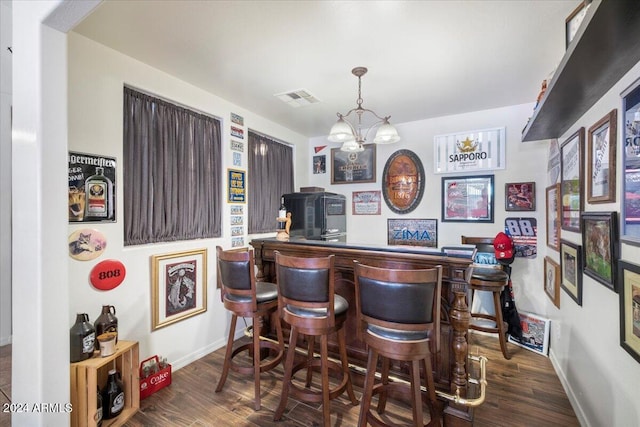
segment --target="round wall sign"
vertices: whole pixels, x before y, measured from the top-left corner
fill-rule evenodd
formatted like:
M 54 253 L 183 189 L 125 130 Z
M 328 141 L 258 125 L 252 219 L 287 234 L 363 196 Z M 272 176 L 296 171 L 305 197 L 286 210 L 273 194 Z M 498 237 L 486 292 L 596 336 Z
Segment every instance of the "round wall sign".
M 94 287 L 100 290 L 110 290 L 120 285 L 123 281 L 126 274 L 126 270 L 124 266 L 120 261 L 114 260 L 105 260 L 95 265 L 90 274 L 90 281 Z
M 392 154 L 387 161 L 383 173 L 383 197 L 387 205 L 393 212 L 402 214 L 411 212 L 417 207 L 420 202 L 424 192 L 424 171 L 422 163 L 416 154 L 409 150 L 400 150 Z
M 69 246 L 69 255 L 76 260 L 85 261 L 94 259 L 101 255 L 105 249 L 107 244 L 105 236 L 97 230 L 93 229 L 78 229 L 70 235 L 68 240 Z

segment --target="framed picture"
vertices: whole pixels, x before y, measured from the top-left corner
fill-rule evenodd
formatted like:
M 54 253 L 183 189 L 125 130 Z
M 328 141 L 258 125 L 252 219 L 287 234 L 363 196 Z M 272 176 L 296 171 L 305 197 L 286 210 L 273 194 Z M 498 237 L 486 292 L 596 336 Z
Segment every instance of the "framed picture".
M 199 249 L 190 251 L 178 252 L 161 255 L 155 255 L 151 257 L 152 310 L 152 331 L 207 311 L 207 249 Z
M 584 273 L 617 293 L 616 282 L 616 262 L 618 255 L 618 251 L 617 212 L 582 212 L 582 219 L 583 269 Z
M 547 234 L 547 246 L 556 250 L 559 250 L 560 235 L 560 220 L 562 213 L 560 199 L 560 184 L 555 184 L 546 188 L 546 212 Z
M 520 340 L 510 335 L 509 336 L 509 341 L 524 348 L 543 355 L 547 356 L 550 331 L 550 319 L 531 313 L 520 311 L 519 314 L 520 322 L 522 329 L 522 339 Z
M 376 144 L 364 144 L 364 151 L 360 152 L 346 152 L 342 151 L 338 148 L 331 149 L 331 163 L 332 167 L 331 178 L 331 184 L 376 183 Z
M 544 260 L 544 269 L 545 273 L 544 282 L 544 288 L 545 292 L 557 308 L 560 308 L 560 265 L 547 255 Z
M 352 193 L 352 215 L 381 215 L 381 204 L 382 198 L 380 190 L 374 190 L 372 191 L 356 191 Z
M 561 286 L 574 301 L 580 306 L 582 306 L 582 251 L 580 246 L 566 240 L 562 240 L 560 246 L 561 276 Z
M 581 223 L 580 218 L 580 214 L 584 207 L 584 203 L 582 194 L 584 151 L 584 145 L 585 129 L 581 128 L 566 140 L 561 146 L 561 189 L 562 215 L 561 228 L 569 231 L 580 232 Z
M 575 36 L 577 31 L 585 17 L 588 6 L 586 1 L 582 1 L 572 12 L 565 20 L 565 47 L 567 48 Z
M 620 341 L 621 345 L 636 361 L 640 362 L 640 266 L 624 261 L 619 261 L 619 275 L 621 283 L 620 292 Z
M 227 171 L 228 183 L 228 190 L 227 192 L 228 196 L 227 201 L 230 203 L 246 203 L 246 172 L 242 170 L 238 170 L 229 168 Z
M 423 166 L 419 157 L 413 152 L 409 150 L 398 150 L 390 156 L 385 165 L 383 173 L 383 190 L 382 192 L 385 202 L 391 211 L 400 214 L 404 214 L 412 212 L 419 204 L 424 193 L 425 185 L 425 175 Z
M 535 204 L 535 182 L 522 182 L 520 183 L 509 183 L 505 184 L 505 211 L 535 211 L 536 207 Z
M 494 223 L 494 175 L 480 175 L 478 176 L 456 177 L 443 177 L 441 190 L 442 194 L 442 222 L 481 222 Z
M 438 246 L 437 237 L 437 219 L 388 219 L 388 245 L 404 245 L 430 247 L 436 248 Z
M 616 198 L 616 156 L 617 146 L 616 142 L 617 136 L 617 110 L 614 109 L 590 128 L 588 132 L 587 165 L 587 175 L 589 178 L 587 182 L 587 201 L 590 203 L 596 203 L 615 202 Z
M 326 155 L 316 155 L 318 156 L 313 156 L 313 174 L 325 174 L 326 172 Z
M 623 118 L 624 124 L 622 157 L 623 179 L 622 204 L 621 211 L 622 219 L 621 240 L 629 244 L 640 246 L 640 78 L 628 89 L 623 94 Z
M 85 222 L 116 222 L 116 163 L 116 158 L 99 155 L 75 152 L 69 151 L 68 156 L 68 218 L 70 223 Z
M 506 127 L 495 128 L 458 132 L 450 134 L 438 135 L 434 136 L 434 174 L 457 173 L 484 173 L 489 170 L 506 169 Z

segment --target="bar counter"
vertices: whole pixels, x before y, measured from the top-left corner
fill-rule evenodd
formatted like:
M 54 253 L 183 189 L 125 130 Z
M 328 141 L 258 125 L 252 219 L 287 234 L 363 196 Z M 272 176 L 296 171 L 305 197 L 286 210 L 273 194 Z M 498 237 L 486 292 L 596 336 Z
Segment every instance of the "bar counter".
M 346 323 L 347 349 L 350 362 L 358 366 L 366 367 L 367 353 L 363 344 L 357 340 L 354 274 L 354 260 L 367 265 L 388 268 L 417 269 L 442 265 L 443 271 L 441 311 L 441 351 L 434 359 L 434 379 L 438 390 L 467 397 L 469 386 L 467 379 L 467 365 L 468 351 L 467 332 L 471 316 L 466 301 L 468 286 L 472 271 L 472 258 L 460 256 L 449 256 L 437 249 L 408 246 L 386 246 L 299 239 L 280 241 L 273 238 L 252 239 L 250 244 L 254 249 L 258 280 L 275 281 L 275 251 L 291 256 L 308 257 L 335 255 L 336 276 L 335 281 L 335 291 L 349 302 L 348 318 Z M 444 421 L 446 426 L 470 426 L 473 422 L 473 409 L 447 401 L 444 413 Z M 338 349 L 334 342 L 332 348 Z

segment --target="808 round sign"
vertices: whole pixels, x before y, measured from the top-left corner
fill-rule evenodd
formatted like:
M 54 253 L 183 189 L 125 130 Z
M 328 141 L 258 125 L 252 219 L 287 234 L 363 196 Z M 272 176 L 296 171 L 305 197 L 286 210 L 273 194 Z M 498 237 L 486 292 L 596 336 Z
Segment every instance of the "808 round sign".
M 124 279 L 126 274 L 126 270 L 124 266 L 120 261 L 114 260 L 104 260 L 96 265 L 92 270 L 90 276 L 90 283 L 96 288 L 100 290 L 110 290 L 120 285 Z

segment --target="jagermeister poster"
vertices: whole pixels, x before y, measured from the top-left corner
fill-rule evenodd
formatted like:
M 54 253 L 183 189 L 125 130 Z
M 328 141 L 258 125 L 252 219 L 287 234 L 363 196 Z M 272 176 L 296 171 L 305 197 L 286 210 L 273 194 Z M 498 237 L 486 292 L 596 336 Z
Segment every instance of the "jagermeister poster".
M 69 222 L 86 222 L 107 221 L 114 222 L 116 218 L 116 162 L 115 158 L 105 156 L 74 152 L 69 152 L 68 159 L 68 171 L 69 189 L 68 200 Z

